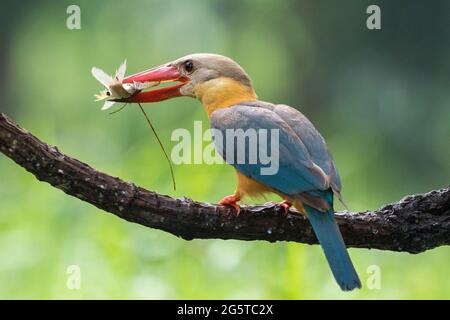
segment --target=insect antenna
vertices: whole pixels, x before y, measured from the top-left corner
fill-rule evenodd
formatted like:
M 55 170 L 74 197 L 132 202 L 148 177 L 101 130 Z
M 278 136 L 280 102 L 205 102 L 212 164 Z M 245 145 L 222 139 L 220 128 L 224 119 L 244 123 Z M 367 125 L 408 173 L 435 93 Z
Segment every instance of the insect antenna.
M 138 103 L 139 106 L 141 111 L 146 119 L 149 126 L 153 132 L 159 144 L 168 163 L 170 170 L 173 186 L 174 192 L 176 189 L 176 183 L 172 163 L 160 139 L 155 129 L 145 111 L 140 103 Z

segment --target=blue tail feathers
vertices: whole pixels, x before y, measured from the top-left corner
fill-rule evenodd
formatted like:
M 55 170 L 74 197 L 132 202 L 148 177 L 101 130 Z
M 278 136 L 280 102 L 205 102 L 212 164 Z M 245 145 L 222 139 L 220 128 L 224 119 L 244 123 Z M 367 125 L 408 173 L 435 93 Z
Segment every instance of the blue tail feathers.
M 333 209 L 325 213 L 306 205 L 304 205 L 308 218 L 319 241 L 325 254 L 327 260 L 334 276 L 341 289 L 345 291 L 349 291 L 357 288 L 361 288 L 361 282 L 352 263 L 341 234 L 334 218 Z

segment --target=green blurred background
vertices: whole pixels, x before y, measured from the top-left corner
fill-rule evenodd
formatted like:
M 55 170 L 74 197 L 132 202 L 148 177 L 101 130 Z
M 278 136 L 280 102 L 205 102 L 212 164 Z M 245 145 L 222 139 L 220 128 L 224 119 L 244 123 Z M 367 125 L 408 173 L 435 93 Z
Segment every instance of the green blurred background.
M 230 56 L 240 63 L 252 77 L 260 99 L 296 106 L 312 120 L 327 140 L 341 173 L 346 201 L 352 211 L 375 209 L 409 194 L 429 191 L 450 184 L 450 162 L 450 1 L 375 1 L 381 8 L 382 30 L 372 31 L 366 28 L 366 8 L 374 1 L 218 1 L 166 1 L 1 1 L 0 109 L 43 140 L 103 171 L 156 191 L 176 197 L 187 196 L 200 201 L 214 202 L 233 191 L 235 185 L 233 169 L 229 166 L 184 165 L 174 167 L 179 189 L 173 193 L 169 172 L 160 150 L 138 110 L 132 106 L 113 116 L 100 111 L 101 103 L 94 103 L 93 96 L 101 87 L 89 72 L 93 65 L 112 73 L 126 57 L 130 74 L 193 52 L 212 52 Z M 203 299 L 256 298 L 282 299 L 325 298 L 450 298 L 449 247 L 442 247 L 417 255 L 365 249 L 349 249 L 364 284 L 368 278 L 367 267 L 378 265 L 381 271 L 381 289 L 341 293 L 335 283 L 319 248 L 300 244 L 209 240 L 184 241 L 166 233 L 125 222 L 42 183 L 0 153 L 0 298 L 134 298 L 143 299 L 166 298 Z M 171 149 L 170 133 L 177 128 L 193 129 L 193 120 L 208 121 L 198 101 L 183 98 L 145 106 L 167 147 Z M 71 3 L 81 6 L 81 30 L 68 30 L 66 9 Z M 69 265 L 78 265 L 81 271 L 81 290 L 69 290 L 66 285 Z

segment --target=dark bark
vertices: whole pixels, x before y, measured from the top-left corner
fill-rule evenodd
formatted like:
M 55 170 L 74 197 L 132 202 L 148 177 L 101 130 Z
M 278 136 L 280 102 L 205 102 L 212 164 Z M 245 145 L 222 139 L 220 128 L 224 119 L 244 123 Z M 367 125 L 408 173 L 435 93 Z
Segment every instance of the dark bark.
M 121 218 L 136 223 L 168 232 L 187 240 L 216 238 L 223 239 L 280 241 L 292 241 L 313 244 L 317 241 L 306 218 L 291 211 L 287 217 L 283 216 L 281 207 L 274 205 L 243 207 L 238 217 L 232 208 L 197 202 L 187 198 L 177 199 L 146 190 L 131 183 L 95 170 L 86 164 L 61 153 L 56 147 L 48 145 L 17 125 L 5 115 L 0 113 L 0 151 L 40 179 L 70 195 L 92 204 Z M 418 253 L 436 247 L 450 244 L 450 186 L 424 194 L 408 196 L 396 203 L 387 205 L 377 211 L 358 213 L 337 213 L 336 217 L 346 243 L 350 247 L 358 247 Z

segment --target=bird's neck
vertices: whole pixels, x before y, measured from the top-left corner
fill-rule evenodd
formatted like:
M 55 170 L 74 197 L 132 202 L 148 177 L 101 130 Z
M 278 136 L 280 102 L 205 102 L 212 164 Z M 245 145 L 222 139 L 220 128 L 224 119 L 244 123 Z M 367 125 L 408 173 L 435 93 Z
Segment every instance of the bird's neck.
M 195 93 L 197 97 L 202 103 L 209 117 L 215 111 L 222 108 L 226 108 L 243 102 L 257 100 L 257 96 L 254 90 L 250 87 L 234 79 L 224 77 L 220 77 L 203 83 L 196 86 Z

